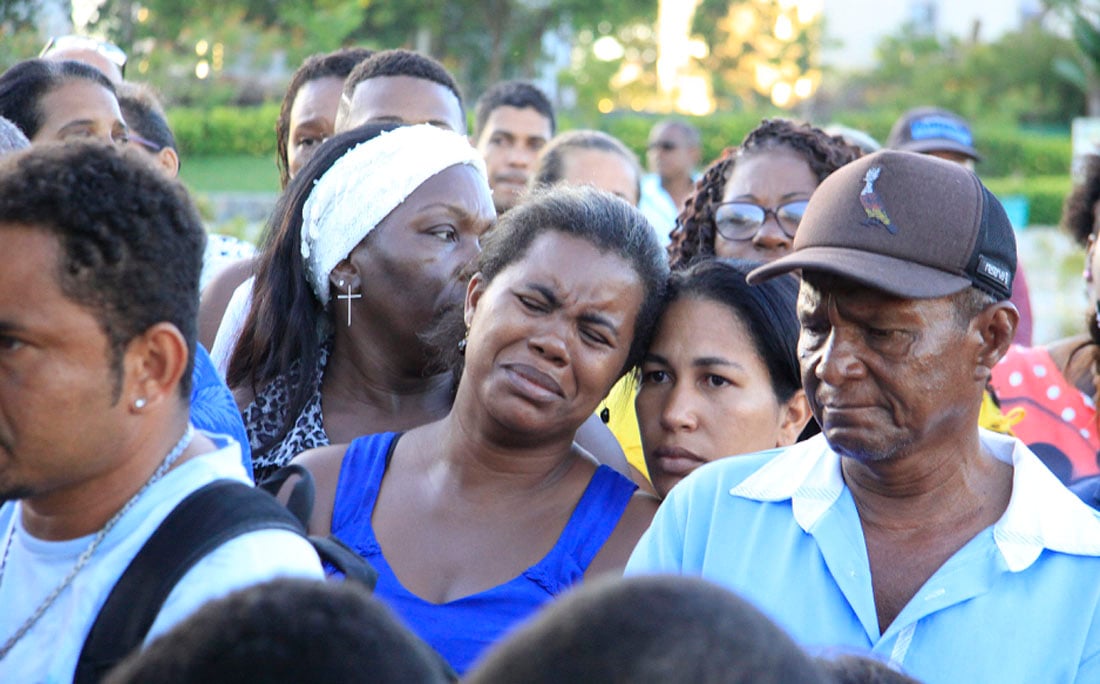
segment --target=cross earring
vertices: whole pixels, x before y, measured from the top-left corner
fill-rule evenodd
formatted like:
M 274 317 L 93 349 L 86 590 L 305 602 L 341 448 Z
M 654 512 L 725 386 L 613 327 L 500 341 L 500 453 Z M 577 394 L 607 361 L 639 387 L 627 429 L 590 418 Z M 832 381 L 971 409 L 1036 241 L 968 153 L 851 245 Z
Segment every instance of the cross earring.
M 351 294 L 350 284 L 347 289 L 347 293 L 338 295 L 336 299 L 347 300 L 347 326 L 351 327 L 351 308 L 352 300 L 362 298 L 362 293 Z M 343 287 L 345 283 L 345 280 L 341 280 L 337 283 L 339 287 Z

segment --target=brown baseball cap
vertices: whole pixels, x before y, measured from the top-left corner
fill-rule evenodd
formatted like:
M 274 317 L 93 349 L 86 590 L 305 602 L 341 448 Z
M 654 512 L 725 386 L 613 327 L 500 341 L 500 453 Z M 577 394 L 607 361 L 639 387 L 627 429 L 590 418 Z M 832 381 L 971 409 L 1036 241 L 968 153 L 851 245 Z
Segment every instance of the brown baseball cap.
M 924 153 L 941 152 L 955 152 L 977 161 L 981 161 L 981 156 L 975 148 L 971 128 L 964 118 L 948 110 L 934 107 L 919 107 L 908 111 L 896 121 L 890 132 L 885 147 L 889 148 Z
M 792 254 L 753 270 L 747 280 L 754 284 L 793 270 L 818 271 L 834 274 L 901 297 L 914 299 L 942 297 L 973 285 L 1003 301 L 1010 296 L 1017 263 L 1016 242 L 1011 224 L 1000 202 L 987 190 L 974 173 L 959 165 L 925 155 L 885 149 L 851 162 L 829 176 L 813 193 L 794 240 Z

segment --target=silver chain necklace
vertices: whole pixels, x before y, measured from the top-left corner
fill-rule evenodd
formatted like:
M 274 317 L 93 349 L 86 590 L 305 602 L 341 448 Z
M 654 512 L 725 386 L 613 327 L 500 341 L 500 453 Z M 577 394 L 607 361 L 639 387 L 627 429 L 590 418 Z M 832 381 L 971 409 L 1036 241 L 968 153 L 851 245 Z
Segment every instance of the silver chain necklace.
M 85 550 L 78 558 L 76 563 L 59 585 L 48 595 L 30 616 L 0 648 L 0 661 L 4 658 L 18 642 L 36 623 L 63 591 L 68 587 L 83 568 L 112 529 L 150 487 L 165 475 L 192 440 L 194 432 L 193 428 L 189 423 L 185 433 L 168 454 L 157 469 L 135 494 L 114 514 L 99 531 Z M 0 584 L 2 582 L 15 531 L 15 523 L 14 518 L 0 564 Z

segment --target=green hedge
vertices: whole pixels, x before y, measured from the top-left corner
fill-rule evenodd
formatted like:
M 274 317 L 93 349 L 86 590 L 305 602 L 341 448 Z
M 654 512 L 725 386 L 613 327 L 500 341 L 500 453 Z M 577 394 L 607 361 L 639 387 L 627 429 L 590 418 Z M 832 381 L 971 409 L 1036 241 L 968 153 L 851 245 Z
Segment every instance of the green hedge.
M 274 128 L 279 112 L 279 104 L 268 104 L 258 107 L 239 108 L 229 107 L 216 107 L 208 109 L 177 108 L 169 111 L 168 118 L 183 157 L 226 156 L 242 155 L 274 157 L 276 148 Z
M 1057 224 L 1062 202 L 1070 187 L 1069 173 L 1071 146 L 1068 133 L 1031 131 L 1000 124 L 975 125 L 978 147 L 985 157 L 976 169 L 999 196 L 1024 195 L 1029 199 L 1031 223 L 1043 225 Z M 170 111 L 169 118 L 186 163 L 187 157 L 216 157 L 249 156 L 273 159 L 275 154 L 274 124 L 278 116 L 278 104 L 269 104 L 252 108 L 217 107 L 205 110 L 181 108 Z M 736 144 L 766 116 L 780 115 L 774 112 L 755 113 L 736 112 L 716 114 L 708 117 L 684 117 L 700 129 L 704 160 L 713 160 L 728 146 Z M 649 131 L 661 117 L 643 114 L 617 113 L 602 117 L 595 125 L 616 136 L 638 153 L 643 162 Z M 882 141 L 886 136 L 893 118 L 880 114 L 854 114 L 842 117 L 845 124 L 863 128 Z M 568 130 L 584 123 L 565 113 L 559 123 L 560 130 Z
M 1028 176 L 1055 176 L 1069 173 L 1071 157 L 1071 143 L 1068 131 L 1033 131 L 1003 124 L 979 124 L 975 126 L 976 146 L 984 157 L 977 170 L 984 176 L 999 177 L 1017 175 Z M 703 159 L 709 161 L 716 159 L 727 146 L 738 144 L 748 132 L 767 116 L 785 116 L 778 112 L 750 113 L 738 112 L 717 114 L 707 117 L 683 117 L 700 130 L 703 147 Z M 651 115 L 633 114 L 605 116 L 599 123 L 600 128 L 617 137 L 643 157 L 650 128 L 660 118 Z M 841 117 L 843 124 L 865 130 L 881 142 L 886 141 L 894 115 L 848 115 Z M 568 118 L 562 121 L 563 130 L 569 125 Z

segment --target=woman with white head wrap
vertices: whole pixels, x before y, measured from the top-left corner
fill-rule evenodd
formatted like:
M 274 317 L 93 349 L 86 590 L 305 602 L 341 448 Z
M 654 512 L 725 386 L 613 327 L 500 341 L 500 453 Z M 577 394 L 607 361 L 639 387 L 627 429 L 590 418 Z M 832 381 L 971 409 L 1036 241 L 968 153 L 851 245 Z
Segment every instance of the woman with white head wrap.
M 432 351 L 421 335 L 444 310 L 462 302 L 465 268 L 479 250 L 478 238 L 496 219 L 482 159 L 463 136 L 430 126 L 370 125 L 329 139 L 292 181 L 276 208 L 251 289 L 252 303 L 229 361 L 227 380 L 244 412 L 258 481 L 303 450 L 382 430 L 404 429 L 443 416 L 451 404 L 451 375 L 432 369 Z

